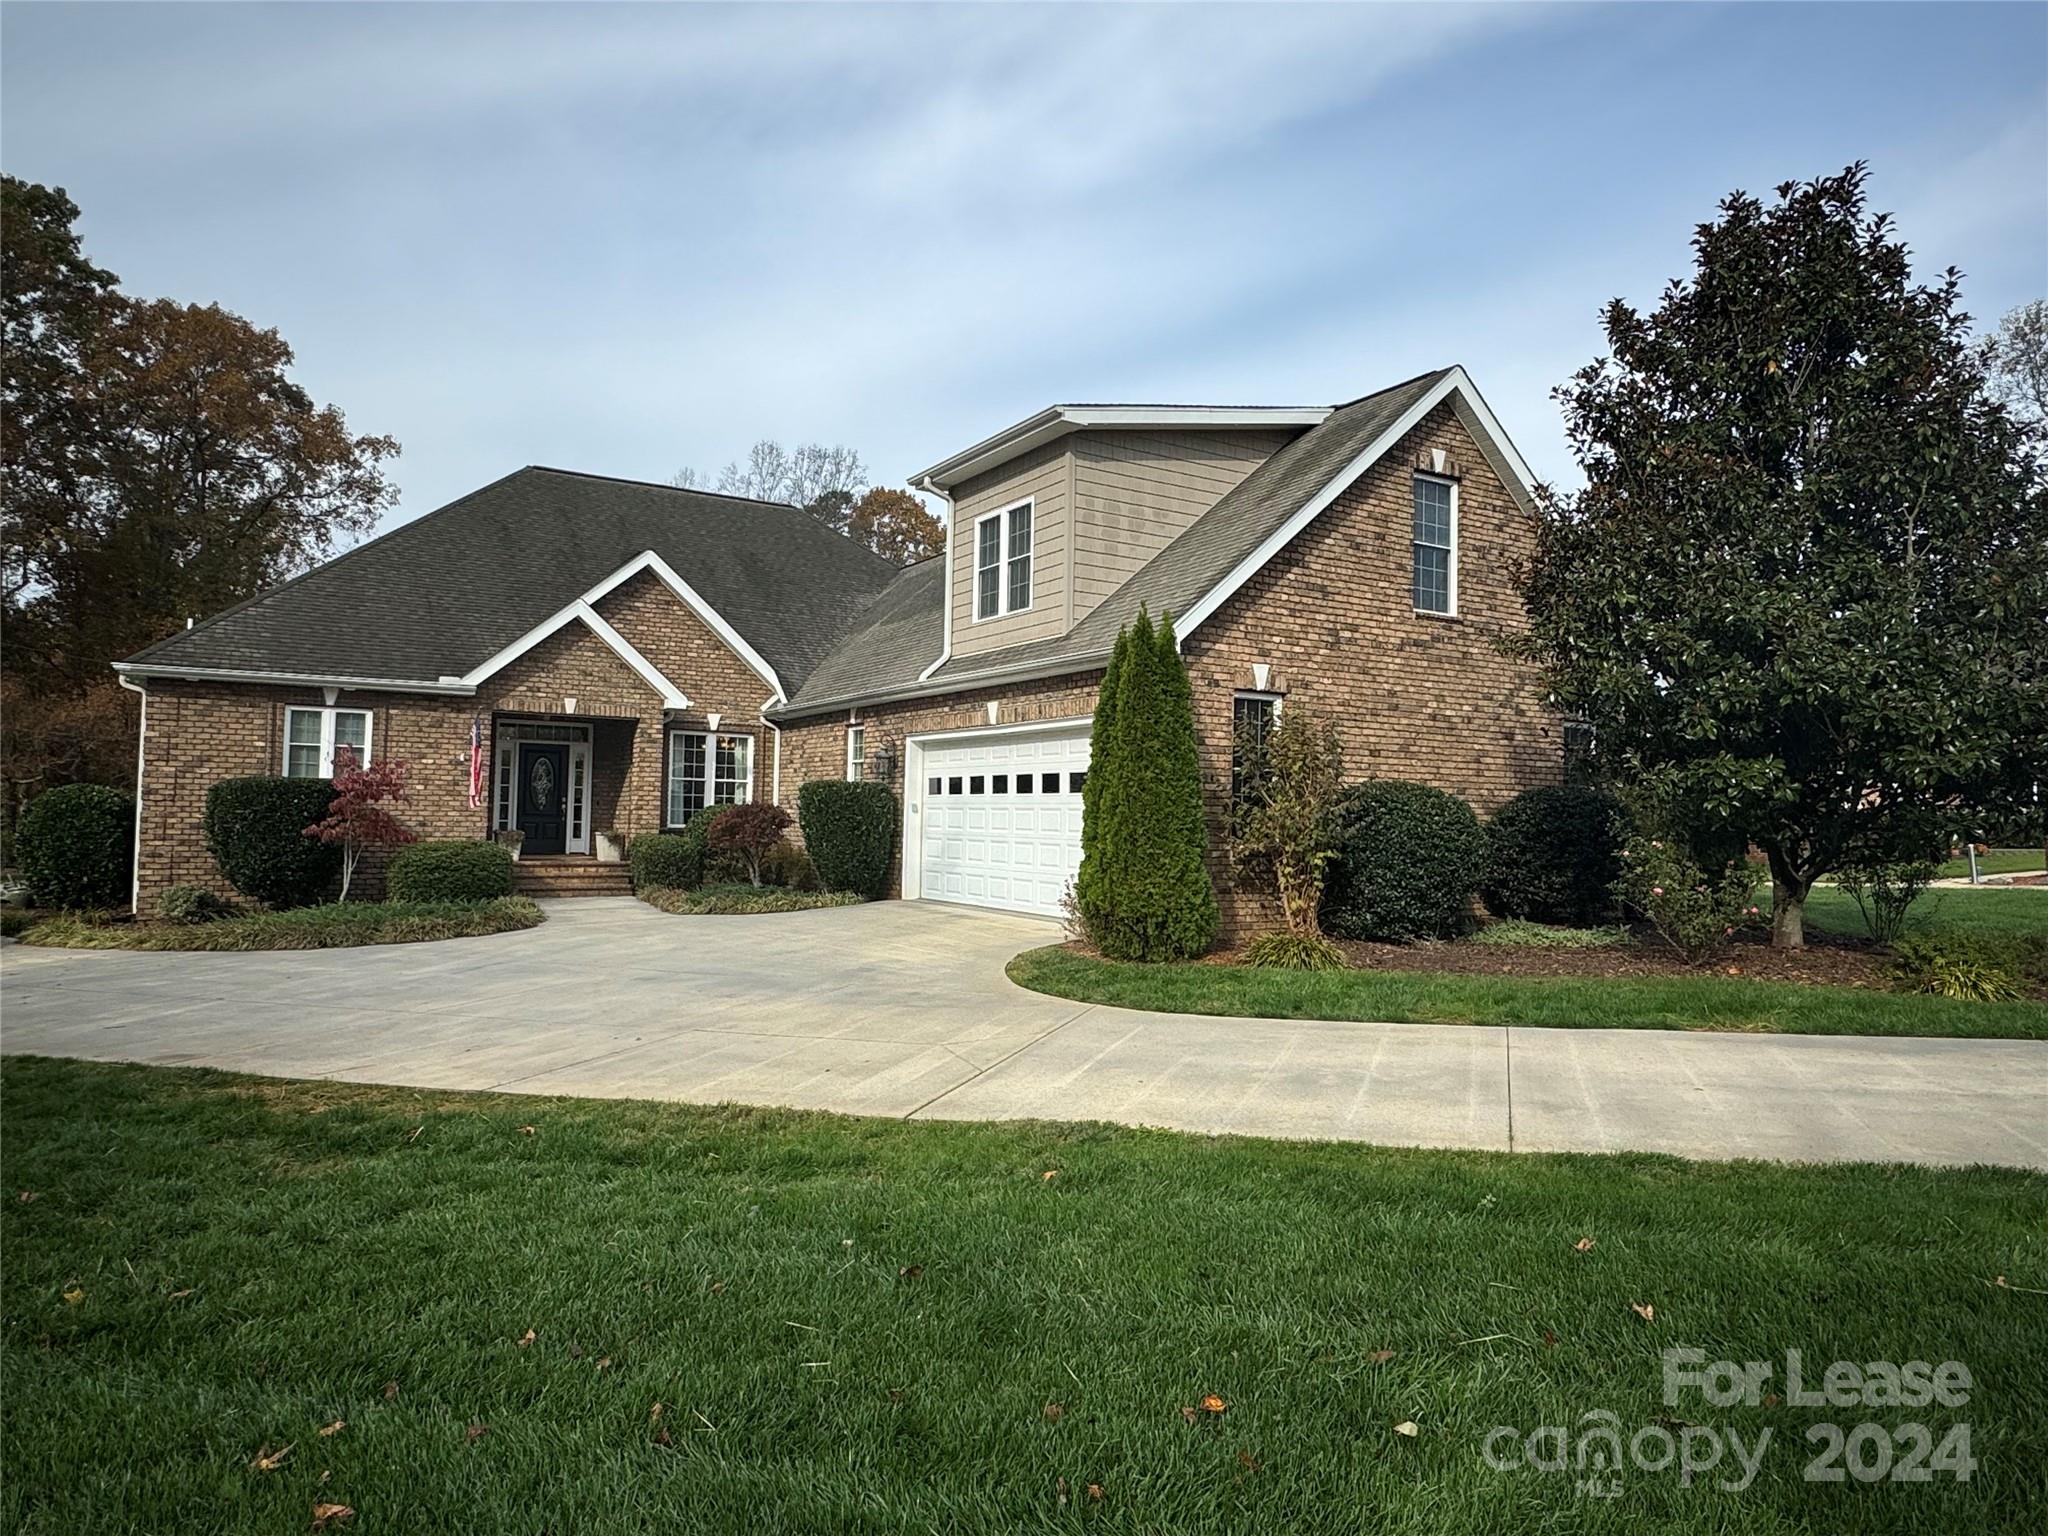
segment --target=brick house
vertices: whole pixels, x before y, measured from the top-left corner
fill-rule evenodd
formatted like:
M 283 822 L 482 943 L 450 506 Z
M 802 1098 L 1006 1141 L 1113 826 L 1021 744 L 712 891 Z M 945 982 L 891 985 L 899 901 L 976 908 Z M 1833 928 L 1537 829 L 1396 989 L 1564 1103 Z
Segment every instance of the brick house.
M 799 786 L 817 777 L 883 779 L 902 803 L 898 894 L 1052 914 L 1079 863 L 1080 793 L 1097 682 L 1119 628 L 1143 607 L 1173 614 L 1194 689 L 1210 823 L 1219 831 L 1229 803 L 1233 730 L 1293 704 L 1337 719 L 1351 775 L 1413 777 L 1463 794 L 1485 814 L 1520 790 L 1561 777 L 1561 730 L 1528 670 L 1502 657 L 1495 641 L 1524 620 L 1506 569 L 1529 541 L 1529 472 L 1462 368 L 1443 369 L 1335 407 L 1054 406 L 952 456 L 912 480 L 947 506 L 947 554 L 900 571 L 790 506 L 541 468 L 525 468 L 117 665 L 124 684 L 145 694 L 138 772 L 136 907 L 145 913 L 171 884 L 219 884 L 199 826 L 207 786 L 246 773 L 325 774 L 339 746 L 411 763 L 410 823 L 428 837 L 523 832 L 522 879 L 536 889 L 570 889 L 598 872 L 596 838 L 675 827 L 704 806 L 768 797 L 795 811 Z M 1262 918 L 1231 886 L 1218 836 L 1211 852 L 1227 928 L 1241 932 Z M 471 733 L 485 755 L 484 792 L 471 803 Z

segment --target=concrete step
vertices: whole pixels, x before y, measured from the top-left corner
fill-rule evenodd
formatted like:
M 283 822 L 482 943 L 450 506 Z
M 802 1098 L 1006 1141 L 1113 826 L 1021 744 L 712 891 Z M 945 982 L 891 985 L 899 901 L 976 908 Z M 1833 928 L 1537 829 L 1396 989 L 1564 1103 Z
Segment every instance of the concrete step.
M 517 894 L 535 897 L 609 896 L 632 894 L 629 868 L 622 864 L 602 864 L 593 860 L 576 858 L 559 860 L 544 858 L 520 860 L 514 867 L 514 889 Z

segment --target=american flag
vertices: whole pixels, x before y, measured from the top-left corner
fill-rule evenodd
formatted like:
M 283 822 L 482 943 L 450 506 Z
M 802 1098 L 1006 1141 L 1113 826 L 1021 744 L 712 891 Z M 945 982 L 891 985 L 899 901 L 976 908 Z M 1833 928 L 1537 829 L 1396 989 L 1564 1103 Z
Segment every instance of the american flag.
M 473 809 L 480 808 L 484 802 L 485 768 L 479 715 L 473 715 L 472 719 L 470 743 L 470 778 L 468 800 L 469 807 Z

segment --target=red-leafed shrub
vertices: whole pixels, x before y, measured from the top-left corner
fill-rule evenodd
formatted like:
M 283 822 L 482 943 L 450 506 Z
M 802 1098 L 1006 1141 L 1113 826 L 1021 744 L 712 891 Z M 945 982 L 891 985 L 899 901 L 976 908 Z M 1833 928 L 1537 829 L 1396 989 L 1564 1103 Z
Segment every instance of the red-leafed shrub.
M 710 827 L 706 840 L 712 852 L 731 856 L 743 866 L 751 884 L 759 888 L 763 883 L 763 863 L 771 851 L 782 844 L 792 818 L 778 805 L 762 801 L 724 808 Z

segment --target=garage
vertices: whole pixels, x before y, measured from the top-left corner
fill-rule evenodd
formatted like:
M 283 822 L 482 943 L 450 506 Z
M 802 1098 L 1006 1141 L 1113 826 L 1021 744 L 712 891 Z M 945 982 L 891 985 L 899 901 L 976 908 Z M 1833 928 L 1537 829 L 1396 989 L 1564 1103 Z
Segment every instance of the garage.
M 1063 894 L 1078 872 L 1081 857 L 1082 789 L 1089 760 L 1089 725 L 1069 721 L 1056 727 L 962 732 L 913 739 L 910 745 L 916 795 L 910 808 L 917 868 L 906 871 L 906 893 L 930 899 L 1059 916 Z

